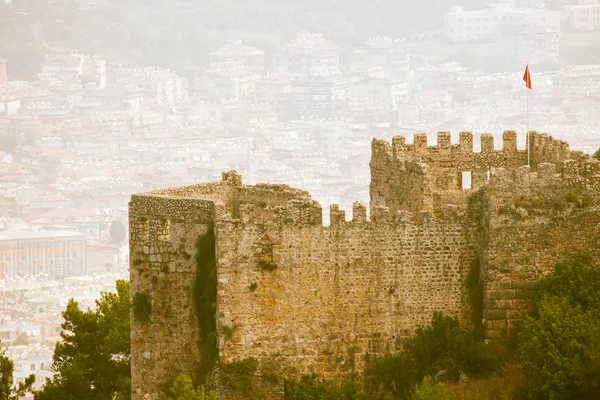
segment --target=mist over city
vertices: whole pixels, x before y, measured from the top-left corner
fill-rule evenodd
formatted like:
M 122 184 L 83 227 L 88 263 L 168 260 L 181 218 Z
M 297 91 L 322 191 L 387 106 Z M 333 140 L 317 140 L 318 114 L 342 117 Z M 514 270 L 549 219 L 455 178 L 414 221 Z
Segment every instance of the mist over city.
M 136 400 L 283 399 L 591 399 L 600 394 L 596 310 L 600 292 L 600 275 L 596 273 L 600 235 L 600 0 L 320 0 L 127 0 L 0 0 L 0 347 L 0 399 Z M 559 306 L 561 324 L 577 313 L 589 331 L 557 329 L 579 344 L 544 358 L 569 357 L 569 372 L 553 369 L 536 357 L 559 334 L 543 332 L 545 291 Z M 558 289 L 562 278 L 590 284 L 572 289 L 590 296 L 580 304 Z M 433 338 L 460 338 L 461 359 Z

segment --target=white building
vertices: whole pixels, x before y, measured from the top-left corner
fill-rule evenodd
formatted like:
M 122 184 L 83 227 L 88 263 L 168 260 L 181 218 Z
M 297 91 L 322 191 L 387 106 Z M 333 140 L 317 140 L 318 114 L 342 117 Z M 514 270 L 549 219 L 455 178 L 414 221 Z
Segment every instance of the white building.
M 369 38 L 365 45 L 354 50 L 349 57 L 349 72 L 351 76 L 369 76 L 371 70 L 380 69 L 388 76 L 396 78 L 408 79 L 409 61 L 409 56 L 407 52 L 402 49 L 391 39 L 387 37 L 376 36 Z
M 321 34 L 298 34 L 294 41 L 282 44 L 279 48 L 272 56 L 272 64 L 271 68 L 274 73 L 278 73 L 291 74 L 300 77 L 305 77 L 311 73 L 314 69 L 325 68 L 339 68 L 340 47 L 324 38 Z
M 501 37 L 501 42 L 504 44 L 508 58 L 514 64 L 521 66 L 527 64 L 558 64 L 559 58 L 560 33 L 550 28 L 537 26 L 526 26 L 507 33 Z
M 86 235 L 81 233 L 65 231 L 20 231 L 5 231 L 0 234 L 0 273 L 2 277 L 9 278 L 45 273 L 49 274 L 51 279 L 62 279 L 66 277 L 86 274 Z
M 564 24 L 573 29 L 577 30 L 586 31 L 600 29 L 600 0 L 577 0 L 577 4 L 563 6 L 562 17 Z
M 488 9 L 465 11 L 462 6 L 451 6 L 450 12 L 445 14 L 445 34 L 455 42 L 474 41 L 494 38 L 523 26 L 542 26 L 560 32 L 561 16 L 560 11 L 533 9 L 516 8 L 509 4 L 503 3 L 492 4 Z
M 250 46 L 244 44 L 239 40 L 227 42 L 227 44 L 209 54 L 210 69 L 214 69 L 219 64 L 226 62 L 234 62 L 243 64 L 245 68 L 250 70 L 254 73 L 259 74 L 263 73 L 265 66 L 265 52 Z
M 40 390 L 45 383 L 47 378 L 52 378 L 53 374 L 51 369 L 52 363 L 53 350 L 45 345 L 34 344 L 34 345 L 12 346 L 8 348 L 6 354 L 14 363 L 14 374 L 13 372 L 14 383 L 17 385 L 25 380 L 29 375 L 33 374 L 37 377 L 33 386 L 34 390 Z

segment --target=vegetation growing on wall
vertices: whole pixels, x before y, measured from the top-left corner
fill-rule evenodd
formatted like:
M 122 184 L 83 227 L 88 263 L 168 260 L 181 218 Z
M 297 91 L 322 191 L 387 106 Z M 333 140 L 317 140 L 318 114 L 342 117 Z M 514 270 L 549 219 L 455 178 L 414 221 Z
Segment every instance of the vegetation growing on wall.
M 220 366 L 223 384 L 229 389 L 236 392 L 245 394 L 249 396 L 256 392 L 255 382 L 256 374 L 258 367 L 258 361 L 253 358 L 247 358 L 245 359 L 228 363 L 221 363 Z
M 144 323 L 150 322 L 151 311 L 152 309 L 151 303 L 149 297 L 144 293 L 139 292 L 135 294 L 133 301 L 133 315 L 136 321 Z
M 229 327 L 231 326 L 223 325 L 221 328 L 221 332 L 226 339 L 230 339 L 232 338 L 236 328 L 235 326 Z
M 560 212 L 570 208 L 577 208 L 584 209 L 590 207 L 593 203 L 593 198 L 588 194 L 583 194 L 578 196 L 573 193 L 569 193 L 560 197 L 549 198 L 538 196 L 518 196 L 509 204 L 499 209 L 499 214 L 513 214 L 521 217 L 525 217 L 529 215 L 541 215 L 550 211 Z
M 195 260 L 196 264 L 196 278 L 193 290 L 193 295 L 198 323 L 199 333 L 199 339 L 198 344 L 201 353 L 197 368 L 197 376 L 194 377 L 197 384 L 207 383 L 211 374 L 218 356 L 217 345 L 217 338 L 215 310 L 217 288 L 215 246 L 214 227 L 210 225 L 205 234 L 199 236 L 195 244 L 196 250 Z
M 478 258 L 474 258 L 471 263 L 469 272 L 466 283 L 467 283 L 468 294 L 471 312 L 471 319 L 477 336 L 481 338 L 483 335 L 483 328 L 482 324 L 483 314 L 483 282 L 480 278 L 480 262 Z
M 192 380 L 187 374 L 180 374 L 170 386 L 166 393 L 162 391 L 159 395 L 159 400 L 216 400 L 216 396 L 215 392 L 211 390 L 207 390 L 204 385 L 194 388 Z

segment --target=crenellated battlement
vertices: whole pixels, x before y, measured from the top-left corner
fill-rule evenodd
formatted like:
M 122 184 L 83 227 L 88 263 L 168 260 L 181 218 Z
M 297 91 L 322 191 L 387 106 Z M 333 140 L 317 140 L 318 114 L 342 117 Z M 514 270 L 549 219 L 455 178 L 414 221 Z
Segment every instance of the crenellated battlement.
M 480 151 L 475 151 L 472 132 L 459 132 L 459 143 L 451 143 L 451 132 L 438 132 L 436 145 L 428 146 L 428 137 L 426 133 L 416 133 L 413 137 L 413 142 L 409 144 L 404 136 L 393 136 L 391 143 L 380 139 L 372 139 L 372 153 L 374 158 L 384 153 L 397 159 L 419 157 L 424 163 L 434 167 L 441 163 L 451 163 L 453 167 L 460 168 L 471 167 L 471 169 L 486 168 L 514 167 L 527 164 L 527 149 L 517 149 L 517 131 L 504 131 L 502 139 L 502 148 L 496 150 L 494 136 L 488 133 L 480 134 Z M 532 163 L 552 162 L 556 163 L 573 158 L 585 158 L 585 154 L 571 151 L 567 142 L 557 140 L 545 133 L 539 133 L 532 131 L 530 136 Z
M 366 206 L 359 202 L 354 202 L 352 206 L 352 212 L 348 219 L 345 211 L 337 204 L 330 204 L 329 215 L 330 222 L 329 226 L 323 224 L 324 216 L 322 206 L 315 200 L 292 200 L 285 204 L 273 207 L 242 203 L 238 205 L 238 211 L 235 218 L 230 214 L 226 214 L 217 222 L 228 222 L 246 225 L 256 225 L 274 228 L 286 226 L 309 226 L 335 229 L 359 225 L 366 227 L 373 225 L 404 225 L 409 224 L 414 226 L 431 223 L 454 223 L 464 221 L 464 210 L 454 205 L 448 204 L 441 215 L 435 215 L 429 211 L 421 211 L 416 214 L 405 210 L 397 210 L 393 213 L 386 207 L 375 207 L 369 219 L 367 215 Z
M 454 144 L 451 141 L 451 132 L 439 132 L 437 135 L 437 144 L 429 146 L 427 133 L 418 133 L 414 134 L 412 143 L 408 144 L 405 136 L 394 136 L 391 143 L 380 139 L 373 139 L 372 144 L 374 153 L 383 151 L 398 158 L 407 157 L 417 157 L 421 158 L 426 162 L 434 162 L 441 161 L 434 159 L 442 155 L 452 155 L 457 162 L 465 156 L 473 156 L 476 154 L 483 154 L 488 155 L 493 154 L 500 155 L 504 158 L 510 157 L 519 154 L 526 154 L 527 150 L 519 150 L 517 147 L 517 133 L 514 131 L 505 131 L 503 134 L 502 149 L 496 150 L 493 135 L 488 133 L 481 134 L 481 149 L 478 153 L 474 151 L 474 147 L 473 136 L 471 132 L 460 132 L 459 137 L 459 142 Z
M 473 135 L 469 132 L 460 132 L 459 142 L 452 144 L 450 132 L 438 132 L 436 146 L 428 146 L 427 134 L 420 133 L 414 134 L 413 143 L 409 144 L 404 136 L 394 136 L 391 143 L 375 138 L 372 142 L 371 178 L 371 207 L 386 206 L 392 209 L 404 209 L 414 211 L 431 211 L 440 216 L 446 204 L 465 206 L 468 195 L 472 190 L 476 190 L 487 184 L 494 169 L 504 169 L 513 171 L 529 164 L 534 172 L 541 164 L 549 163 L 556 164 L 556 172 L 562 172 L 563 168 L 573 162 L 581 165 L 591 158 L 585 153 L 570 151 L 568 143 L 554 138 L 544 133 L 530 132 L 528 141 L 532 151 L 517 149 L 517 133 L 513 131 L 504 131 L 502 141 L 502 149 L 496 151 L 493 135 L 485 133 L 481 135 L 481 151 L 474 152 Z M 591 174 L 578 167 L 577 174 Z

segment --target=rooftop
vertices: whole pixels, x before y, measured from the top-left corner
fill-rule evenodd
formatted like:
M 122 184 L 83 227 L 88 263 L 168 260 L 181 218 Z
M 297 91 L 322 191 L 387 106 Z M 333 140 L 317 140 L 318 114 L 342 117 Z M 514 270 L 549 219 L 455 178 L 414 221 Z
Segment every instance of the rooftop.
M 265 52 L 261 50 L 255 48 L 244 44 L 239 40 L 229 42 L 220 48 L 210 53 L 210 56 L 229 56 L 227 55 L 236 56 L 260 56 L 265 54 Z
M 10 230 L 6 231 L 0 232 L 0 242 L 4 241 L 26 239 L 52 239 L 73 238 L 84 239 L 88 236 L 82 233 L 67 231 L 39 231 L 17 230 Z

